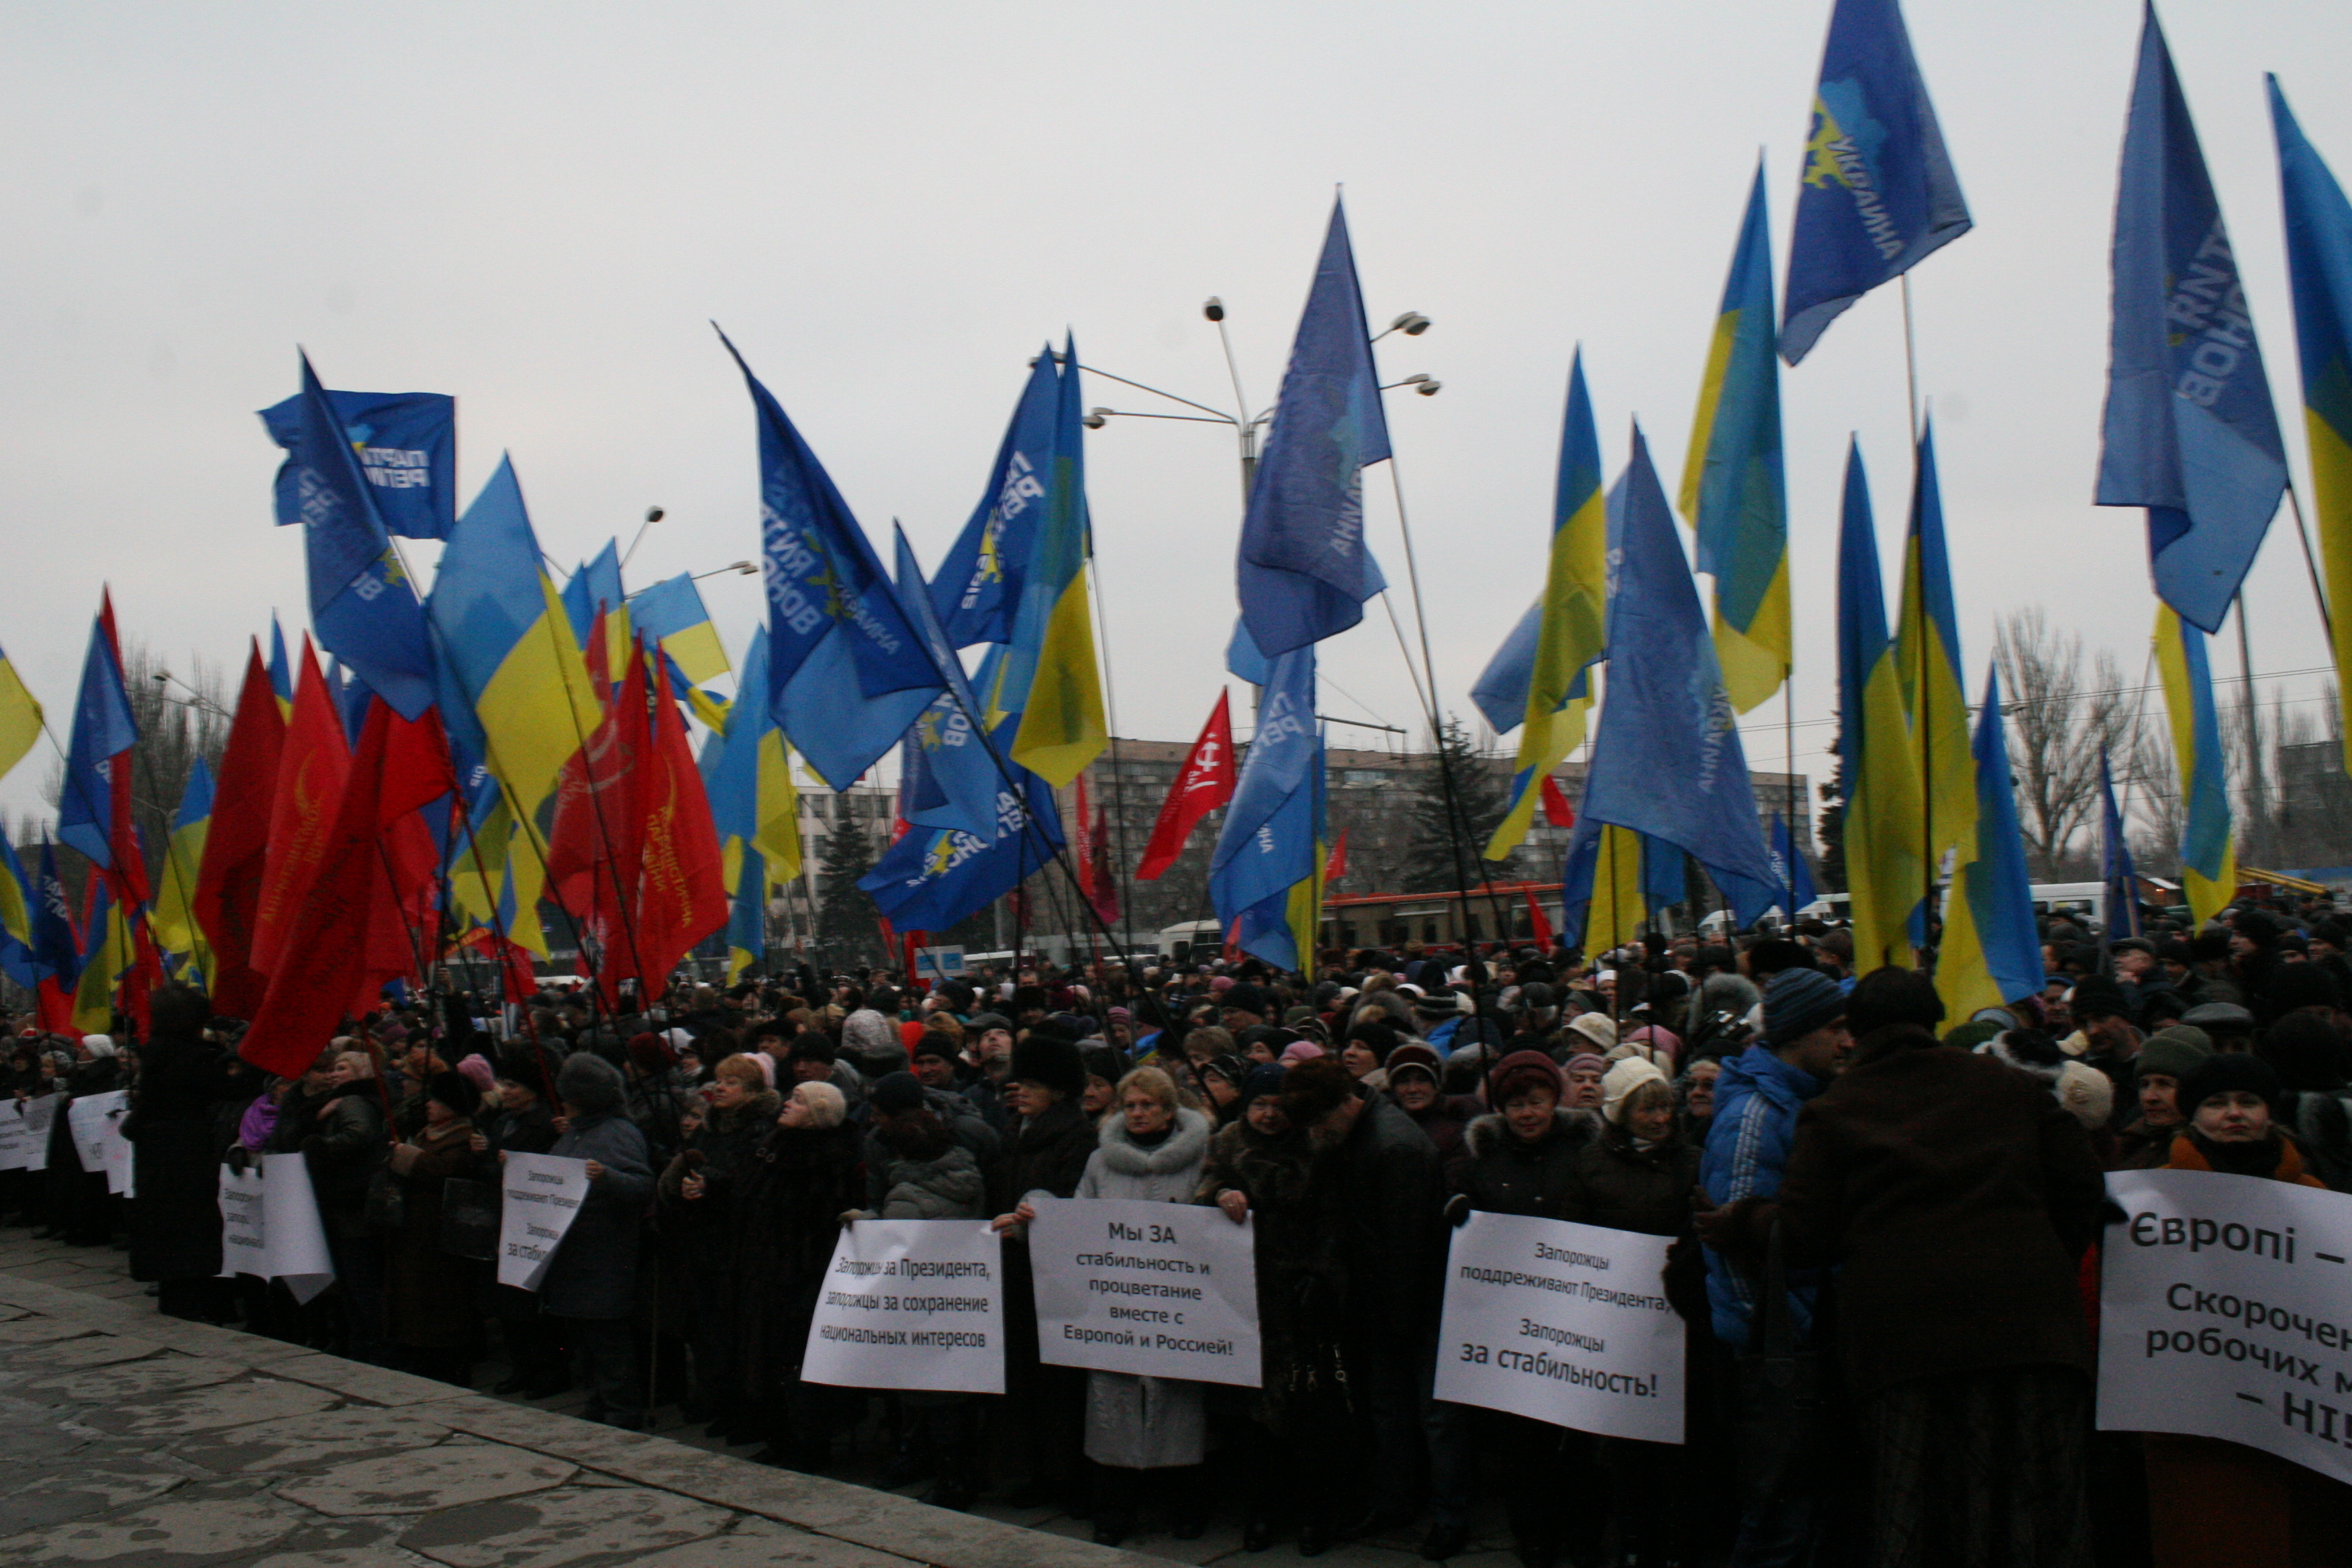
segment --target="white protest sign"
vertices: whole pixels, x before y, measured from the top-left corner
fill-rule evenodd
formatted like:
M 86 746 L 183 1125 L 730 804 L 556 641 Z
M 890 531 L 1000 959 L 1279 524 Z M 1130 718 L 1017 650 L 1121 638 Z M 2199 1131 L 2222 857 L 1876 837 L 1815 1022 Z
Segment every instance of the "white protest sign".
M 110 1194 L 128 1194 L 131 1190 L 131 1153 L 129 1142 L 120 1133 L 120 1121 L 128 1109 L 128 1091 L 115 1090 L 75 1099 L 68 1107 L 69 1131 L 83 1172 L 105 1173 Z
M 24 1123 L 25 1169 L 35 1172 L 46 1171 L 48 1161 L 51 1132 L 61 1097 L 54 1092 L 28 1100 L 21 1107 Z
M 1123 1200 L 1040 1200 L 1029 1233 L 1041 1361 L 1141 1375 L 1258 1387 L 1262 1379 L 1252 1225 L 1235 1225 L 1218 1208 L 1159 1202 Z
M 589 1189 L 585 1161 L 574 1158 L 508 1152 L 501 1165 L 502 1206 L 498 1263 L 498 1283 L 532 1291 L 538 1290 L 549 1263 L 577 1215 Z
M 1000 1394 L 1004 1390 L 1001 1242 L 984 1220 L 861 1220 L 843 1228 L 824 1281 L 806 1346 L 801 1375 L 807 1381 L 847 1387 Z
M 22 1170 L 27 1168 L 29 1158 L 30 1131 L 26 1122 L 24 1106 L 11 1099 L 0 1101 L 0 1171 Z
M 1547 1219 L 1475 1212 L 1453 1235 L 1445 1280 L 1434 1394 L 1439 1400 L 1505 1411 L 1580 1431 L 1644 1441 L 1678 1444 L 1685 1440 L 1685 1326 L 1665 1301 L 1662 1281 L 1670 1238 Z
M 299 1303 L 308 1303 L 334 1280 L 334 1271 L 305 1159 L 299 1152 L 267 1153 L 240 1172 L 224 1164 L 220 1169 L 219 1202 L 223 1222 L 223 1276 L 243 1274 L 284 1280 Z
M 2100 1429 L 2174 1433 L 2214 1437 L 2257 1447 L 2346 1482 L 2352 1478 L 2352 1195 L 2258 1178 L 2203 1172 L 2145 1171 L 2109 1173 L 2108 1194 L 2128 1218 L 2108 1226 L 2103 1247 L 2097 1425 Z

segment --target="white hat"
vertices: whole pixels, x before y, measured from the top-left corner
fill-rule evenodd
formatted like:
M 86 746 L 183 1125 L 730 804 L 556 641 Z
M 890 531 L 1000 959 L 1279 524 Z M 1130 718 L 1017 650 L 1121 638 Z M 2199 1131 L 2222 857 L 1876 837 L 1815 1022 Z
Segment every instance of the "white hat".
M 1603 1114 L 1610 1122 L 1622 1125 L 1625 1103 L 1632 1091 L 1645 1082 L 1667 1083 L 1666 1076 L 1659 1068 L 1640 1058 L 1629 1058 L 1619 1061 L 1609 1069 L 1602 1079 Z
M 101 1034 L 90 1034 L 81 1037 L 80 1045 L 95 1058 L 102 1058 L 114 1057 L 118 1048 L 109 1035 Z

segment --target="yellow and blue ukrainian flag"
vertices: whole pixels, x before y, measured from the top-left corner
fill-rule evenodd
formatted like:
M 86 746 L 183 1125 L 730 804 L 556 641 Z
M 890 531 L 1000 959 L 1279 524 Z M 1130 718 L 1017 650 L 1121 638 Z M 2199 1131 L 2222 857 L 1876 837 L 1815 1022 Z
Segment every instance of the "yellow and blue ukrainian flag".
M 154 878 L 154 900 L 149 925 L 157 944 L 165 952 L 183 955 L 202 975 L 210 976 L 211 958 L 204 934 L 193 913 L 192 905 L 214 805 L 214 782 L 207 763 L 200 757 L 194 761 L 167 839 L 163 874 Z
M 2165 697 L 2184 811 L 2181 849 L 2183 891 L 2198 925 L 2214 917 L 2234 899 L 2238 879 L 2224 757 L 2203 632 L 2168 605 L 2160 605 L 2154 635 L 2156 659 Z
M 1979 1010 L 2003 1005 L 2039 992 L 2045 979 L 2013 784 L 2007 754 L 1997 670 L 1988 672 L 1986 694 L 1970 751 L 1976 806 L 1968 836 L 1962 843 L 1946 909 L 1934 982 L 1949 1020 L 1963 1021 Z
M 1529 668 L 1510 806 L 1485 850 L 1485 859 L 1499 862 L 1526 839 L 1546 779 L 1582 741 L 1591 697 L 1587 668 L 1606 654 L 1607 542 L 1606 497 L 1595 419 L 1579 351 L 1572 363 L 1561 441 L 1550 545 L 1533 661 Z
M 1066 356 L 1056 408 L 1056 431 L 1047 510 L 1039 530 L 1026 585 L 1016 646 L 1034 637 L 1034 656 L 1019 725 L 1011 748 L 1012 760 L 1058 787 L 1067 787 L 1105 747 L 1108 739 L 1087 573 L 1091 541 L 1085 498 L 1078 364 L 1073 339 L 1066 339 Z
M 1903 565 L 1895 657 L 1904 710 L 1918 759 L 1924 804 L 1920 849 L 1929 868 L 1939 868 L 1946 851 L 1971 845 L 1979 814 L 1980 767 L 1973 759 L 1932 428 L 1923 431 L 1918 448 L 1914 498 Z
M 1679 508 L 1696 533 L 1696 569 L 1715 579 L 1713 636 L 1728 697 L 1737 711 L 1748 711 L 1770 697 L 1786 681 L 1792 658 L 1787 521 L 1771 263 L 1763 171 L 1760 159 L 1713 336 L 1682 482 Z
M 2329 605 L 2337 607 L 2331 629 L 2339 701 L 2352 703 L 2352 686 L 2345 679 L 2352 665 L 2352 205 L 2325 162 L 2304 135 L 2273 77 L 2267 79 L 2280 160 L 2283 205 L 2313 484 L 2314 508 Z M 2345 767 L 2352 773 L 2352 721 L 2343 731 Z
M 1909 969 L 1915 961 L 1906 924 L 1927 887 L 1922 842 L 1920 784 L 1892 645 L 1885 629 L 1884 593 L 1865 471 L 1856 446 L 1850 446 L 1841 528 L 1838 613 L 1841 759 L 1844 796 L 1843 845 L 1857 974 L 1887 965 Z

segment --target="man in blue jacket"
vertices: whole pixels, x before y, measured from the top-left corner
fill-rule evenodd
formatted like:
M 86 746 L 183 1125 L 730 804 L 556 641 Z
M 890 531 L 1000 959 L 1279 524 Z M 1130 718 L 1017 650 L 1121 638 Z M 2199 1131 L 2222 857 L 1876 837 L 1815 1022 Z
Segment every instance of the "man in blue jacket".
M 1763 994 L 1764 1038 L 1725 1064 L 1716 1088 L 1717 1109 L 1706 1137 L 1700 1184 L 1711 1204 L 1727 1206 L 1747 1197 L 1769 1197 L 1779 1191 L 1803 1103 L 1825 1090 L 1853 1043 L 1845 1025 L 1846 997 L 1837 982 L 1815 969 L 1787 969 L 1772 976 Z M 1812 1531 L 1815 1500 L 1793 1475 L 1769 1506 L 1744 1510 L 1732 1561 L 1735 1568 L 1773 1568 L 1802 1560 Z M 1750 1347 L 1761 1283 L 1710 1248 L 1706 1252 L 1707 1293 L 1715 1338 L 1735 1352 Z M 1810 1339 L 1818 1287 L 1817 1270 L 1790 1270 L 1787 1295 L 1799 1346 Z

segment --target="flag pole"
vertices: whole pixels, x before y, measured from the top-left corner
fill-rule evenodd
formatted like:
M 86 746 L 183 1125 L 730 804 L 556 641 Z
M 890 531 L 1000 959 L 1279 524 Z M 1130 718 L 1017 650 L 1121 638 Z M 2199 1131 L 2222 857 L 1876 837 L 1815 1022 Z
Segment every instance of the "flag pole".
M 2298 490 L 2290 469 L 2285 487 L 2287 499 L 2293 510 L 2298 539 L 2318 613 L 2332 647 L 2334 640 L 2331 611 L 2322 583 Z
M 1921 770 L 1923 907 L 1917 967 L 1932 974 L 1933 923 L 1936 916 L 1939 857 L 1935 853 L 1932 698 L 1928 679 L 1928 608 L 1923 549 L 1906 549 L 1919 574 L 1917 589 L 1920 616 L 1916 680 Z M 1900 277 L 1906 362 L 1907 425 L 1914 464 L 1914 485 L 1912 500 L 1913 540 L 1917 541 L 1923 468 L 1920 459 L 1921 426 L 1911 279 L 1907 268 Z
M 2254 834 L 2261 830 L 2262 817 L 2267 809 L 2266 790 L 2262 757 L 2259 720 L 2260 710 L 2252 667 L 2249 633 L 2242 586 L 2234 597 L 2244 692 L 2242 698 L 2247 760 L 2248 837 L 2248 847 L 2256 855 L 2265 854 L 2269 847 Z
M 1784 830 L 1790 863 L 1784 868 L 1787 878 L 1788 907 L 1786 911 L 1789 932 L 1793 935 L 1798 915 L 1794 887 L 1798 856 L 1801 852 L 1795 837 L 1796 812 L 1798 795 L 1797 778 L 1793 764 L 1793 662 L 1783 685 L 1784 792 L 1785 807 Z

